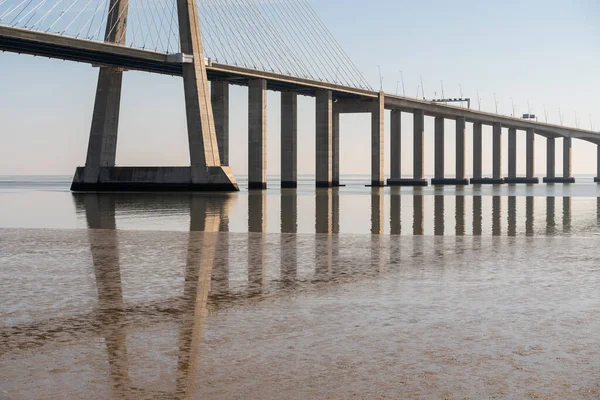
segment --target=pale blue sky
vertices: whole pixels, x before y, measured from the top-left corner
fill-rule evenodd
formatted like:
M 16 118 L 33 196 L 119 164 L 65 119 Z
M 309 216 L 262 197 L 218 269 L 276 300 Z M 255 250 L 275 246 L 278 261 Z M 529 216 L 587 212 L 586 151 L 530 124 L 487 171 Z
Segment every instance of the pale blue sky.
M 545 103 L 551 122 L 558 123 L 558 109 L 562 108 L 565 124 L 574 125 L 576 110 L 582 127 L 590 128 L 590 117 L 600 131 L 600 80 L 597 75 L 600 63 L 600 3 L 596 0 L 557 1 L 553 0 L 507 1 L 394 1 L 330 0 L 312 2 L 313 6 L 374 88 L 379 88 L 377 64 L 381 66 L 385 91 L 393 93 L 403 70 L 407 96 L 415 96 L 420 75 L 423 79 L 427 98 L 439 93 L 442 79 L 447 97 L 458 97 L 460 84 L 464 95 L 473 98 L 472 107 L 477 108 L 476 89 L 481 94 L 483 110 L 494 111 L 494 92 L 498 99 L 500 113 L 511 114 L 511 96 L 519 114 L 527 111 L 527 104 L 543 120 Z M 98 70 L 88 65 L 0 52 L 0 174 L 73 174 L 75 166 L 84 164 Z M 117 160 L 118 165 L 185 165 L 189 163 L 181 78 L 127 71 L 124 79 Z M 341 124 L 341 173 L 368 173 L 370 166 L 370 128 L 369 115 L 343 116 Z M 247 92 L 245 88 L 233 87 L 231 106 L 231 162 L 234 173 L 245 174 L 247 159 Z M 301 98 L 299 105 L 299 173 L 314 173 L 314 98 Z M 279 174 L 279 94 L 268 93 L 268 174 Z M 573 147 L 573 168 L 575 174 L 594 174 L 596 164 L 596 146 L 575 140 Z M 403 174 L 412 174 L 412 119 L 403 114 Z M 426 174 L 433 173 L 433 120 L 426 120 Z M 454 122 L 448 121 L 446 172 L 450 176 L 454 169 L 453 142 Z M 545 171 L 545 139 L 537 138 L 536 174 L 543 175 Z M 484 174 L 491 171 L 491 133 L 484 136 Z M 386 171 L 389 167 L 389 137 L 386 137 Z M 470 145 L 467 151 L 467 173 L 471 171 Z M 524 151 L 524 134 L 519 134 L 519 151 Z M 519 158 L 518 172 L 524 173 L 524 157 Z M 471 127 L 468 123 L 467 140 L 471 144 Z M 557 172 L 561 167 L 561 156 L 557 157 Z M 557 156 L 562 149 L 560 140 L 557 145 Z

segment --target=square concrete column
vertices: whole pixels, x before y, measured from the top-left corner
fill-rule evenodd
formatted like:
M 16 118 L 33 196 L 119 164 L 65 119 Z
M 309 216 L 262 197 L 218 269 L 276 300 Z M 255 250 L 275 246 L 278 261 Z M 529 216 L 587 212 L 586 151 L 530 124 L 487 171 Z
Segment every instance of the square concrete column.
M 456 181 L 463 181 L 466 179 L 465 166 L 465 150 L 466 128 L 466 121 L 465 117 L 457 117 L 456 120 Z
M 424 149 L 423 145 L 424 139 L 424 111 L 416 109 L 413 112 L 413 120 L 414 118 L 413 127 L 414 133 L 413 144 L 413 180 L 423 180 L 424 172 Z
M 266 147 L 266 132 L 267 122 L 266 115 L 267 99 L 266 95 L 267 89 L 267 82 L 263 79 L 255 79 L 249 81 L 249 99 L 248 103 L 249 111 L 248 131 L 249 129 L 248 142 L 248 184 L 250 189 L 266 189 L 267 184 L 266 175 L 266 164 L 267 160 Z
M 482 179 L 482 123 L 476 121 L 473 125 L 473 179 Z
M 333 148 L 332 153 L 332 186 L 340 186 L 340 136 L 339 138 L 340 130 L 340 115 L 339 111 L 333 110 L 333 135 L 332 144 Z
M 598 144 L 597 147 L 597 174 L 594 180 L 595 182 L 600 183 L 600 144 Z M 598 199 L 600 202 L 600 197 Z
M 384 93 L 380 91 L 378 99 L 374 101 L 373 108 L 371 112 L 371 120 L 372 124 L 371 133 L 371 186 L 384 186 L 385 182 L 384 181 Z
M 493 126 L 493 180 L 499 180 L 503 178 L 501 178 L 502 168 L 502 127 L 500 123 L 494 123 Z
M 434 165 L 434 174 L 435 180 L 443 180 L 445 175 L 444 170 L 444 156 L 445 152 L 444 139 L 444 117 L 435 117 L 434 128 L 434 140 L 435 144 L 434 153 L 435 160 Z
M 401 180 L 401 110 L 391 110 L 390 129 L 390 170 L 391 174 L 390 178 L 393 180 Z
M 414 124 L 414 141 L 413 172 L 414 178 L 401 179 L 401 114 L 400 110 L 392 110 L 391 115 L 391 177 L 387 180 L 388 186 L 428 186 L 428 181 L 423 178 L 423 138 L 424 114 L 423 110 L 413 110 Z M 380 148 L 383 152 L 383 143 Z
M 517 175 L 516 173 L 517 153 L 517 145 L 516 128 L 509 128 L 508 133 L 508 175 L 509 179 L 515 179 Z
M 569 137 L 565 137 L 563 140 L 563 178 L 571 178 L 572 172 L 572 139 Z
M 546 178 L 555 178 L 555 138 L 547 138 L 547 169 Z
M 529 179 L 533 179 L 535 175 L 534 167 L 535 165 L 535 151 L 534 147 L 535 133 L 532 128 L 528 128 L 526 132 L 526 177 Z
M 333 127 L 332 92 L 328 90 L 318 90 L 316 94 L 316 187 L 331 187 L 332 183 L 333 139 Z
M 221 165 L 228 166 L 229 164 L 229 81 L 211 81 L 211 99 L 218 147 L 221 161 Z
M 281 185 L 282 188 L 297 188 L 297 95 L 295 92 L 287 92 L 281 92 Z

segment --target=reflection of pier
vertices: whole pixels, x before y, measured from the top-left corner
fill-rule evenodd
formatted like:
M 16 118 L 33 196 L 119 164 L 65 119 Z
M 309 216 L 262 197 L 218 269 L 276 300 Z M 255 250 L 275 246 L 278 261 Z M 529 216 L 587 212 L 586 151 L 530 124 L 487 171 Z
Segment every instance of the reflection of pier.
M 282 189 L 280 200 L 281 204 L 281 226 L 280 249 L 281 255 L 280 260 L 281 280 L 284 285 L 292 285 L 296 281 L 297 273 L 297 222 L 298 218 L 297 213 L 297 198 L 295 190 L 287 189 Z
M 199 287 L 189 288 L 190 281 L 196 284 L 201 277 L 198 267 L 204 263 L 210 264 L 210 290 L 207 300 L 207 306 L 225 301 L 238 301 L 263 291 L 271 284 L 271 291 L 306 283 L 299 280 L 300 248 L 313 238 L 297 234 L 299 217 L 297 190 L 286 189 L 281 196 L 281 235 L 278 239 L 279 248 L 273 252 L 266 231 L 266 192 L 252 192 L 248 199 L 248 232 L 246 241 L 237 240 L 242 234 L 223 234 L 229 230 L 229 210 L 238 197 L 224 194 L 218 195 L 98 194 L 74 195 L 77 208 L 84 213 L 89 228 L 88 235 L 98 293 L 98 309 L 92 314 L 65 318 L 65 325 L 77 326 L 80 331 L 98 332 L 100 325 L 110 325 L 113 321 L 125 327 L 132 320 L 127 316 L 157 313 L 164 309 L 175 309 L 179 316 L 188 309 L 180 303 L 190 295 L 187 291 L 206 290 Z M 572 201 L 569 197 L 561 198 L 454 196 L 426 196 L 418 189 L 403 196 L 399 187 L 389 189 L 373 188 L 370 217 L 369 254 L 371 267 L 384 267 L 387 261 L 382 258 L 386 216 L 389 211 L 389 231 L 392 235 L 405 234 L 422 235 L 431 232 L 441 235 L 452 235 L 445 226 L 449 218 L 455 217 L 455 235 L 535 235 L 536 205 L 540 208 L 537 218 L 541 223 L 538 227 L 544 235 L 554 235 L 560 232 L 571 233 L 575 226 L 572 222 Z M 177 210 L 188 208 L 190 215 L 190 228 L 187 249 L 184 291 L 173 295 L 159 303 L 136 304 L 124 302 L 121 284 L 113 284 L 121 280 L 121 261 L 119 253 L 119 238 L 122 233 L 116 231 L 118 215 L 132 212 L 153 214 L 152 207 Z M 310 245 L 315 249 L 314 264 L 314 272 L 319 279 L 335 280 L 340 274 L 348 272 L 347 263 L 339 262 L 344 256 L 339 239 L 340 203 L 339 189 L 319 189 L 315 196 L 316 211 L 315 232 L 327 238 Z M 266 280 L 266 255 L 279 253 L 280 278 Z M 232 281 L 231 265 L 247 267 L 248 286 L 240 288 L 238 281 Z M 390 239 L 390 261 L 394 265 L 399 258 L 400 241 Z M 114 331 L 115 339 L 106 341 L 119 353 L 119 333 Z M 597 202 L 597 211 L 594 223 L 600 225 L 600 198 Z M 385 204 L 384 190 L 390 190 L 389 204 Z M 432 231 L 426 230 L 425 220 L 433 222 Z M 237 250 L 235 254 L 229 250 L 234 244 Z M 556 201 L 562 203 L 557 214 Z M 525 210 L 525 218 L 518 216 Z M 501 212 L 505 203 L 505 215 Z M 400 211 L 404 211 L 404 222 Z M 307 265 L 306 258 L 301 263 Z
M 266 287 L 266 236 L 266 220 L 267 216 L 266 203 L 266 192 L 262 191 L 252 191 L 248 193 L 248 288 L 250 292 L 259 293 L 265 291 Z
M 536 227 L 535 221 L 543 225 L 537 228 L 546 234 L 571 233 L 573 229 L 571 198 L 537 198 L 530 196 L 499 196 L 427 195 L 418 187 L 403 195 L 399 187 L 371 188 L 369 225 L 362 228 L 374 235 L 409 235 L 462 236 L 466 235 L 481 236 L 534 236 Z M 153 195 L 136 200 L 118 195 L 112 200 L 117 210 L 153 213 L 151 207 L 158 204 L 160 209 L 177 210 L 188 208 L 192 214 L 200 214 L 193 209 L 194 202 L 205 201 L 208 214 L 201 218 L 192 216 L 191 231 L 227 232 L 229 224 L 228 216 L 222 211 L 223 204 L 233 204 L 236 197 L 212 196 L 197 200 L 177 196 Z M 340 233 L 340 203 L 340 193 L 338 188 L 329 189 L 321 188 L 315 192 L 314 232 L 318 234 L 335 235 Z M 249 192 L 247 214 L 248 241 L 253 249 L 259 249 L 266 240 L 268 212 L 265 193 Z M 283 189 L 280 196 L 281 214 L 268 216 L 280 219 L 279 233 L 298 235 L 298 221 L 313 210 L 298 208 L 298 192 L 294 189 Z M 264 282 L 255 281 L 254 277 L 259 277 L 266 261 L 267 254 L 255 251 L 248 254 L 252 261 L 253 269 L 249 286 L 264 289 Z M 293 238 L 281 238 L 282 246 L 286 246 L 284 265 L 294 265 L 291 245 L 285 243 L 297 240 Z M 220 246 L 226 247 L 227 235 L 221 235 Z M 220 212 L 222 217 L 217 223 L 210 217 Z M 224 280 L 218 277 L 213 279 L 213 285 Z M 600 202 L 596 219 L 600 222 Z M 352 223 L 352 214 L 345 221 Z M 356 232 L 355 226 L 349 225 L 352 232 Z
M 384 197 L 383 188 L 379 187 L 371 187 L 371 229 L 370 227 L 371 234 L 371 262 L 372 268 L 376 271 L 381 272 L 385 272 L 386 261 L 382 254 L 384 251 L 382 247 L 382 236 L 384 233 Z
M 428 197 L 418 194 L 406 196 L 403 202 L 399 190 L 395 189 L 390 195 L 389 218 L 391 235 L 407 234 L 406 224 L 411 223 L 412 229 L 410 233 L 415 236 L 429 235 L 440 236 L 463 236 L 467 235 L 478 236 L 535 236 L 536 207 L 536 199 L 532 196 L 451 196 L 437 195 Z M 557 228 L 556 201 L 562 202 L 562 213 L 558 217 L 558 222 L 562 227 L 562 234 L 568 234 L 572 232 L 572 199 L 568 197 L 558 198 L 546 197 L 545 218 L 538 218 L 539 221 L 545 221 L 545 235 L 553 236 L 558 233 Z M 401 207 L 410 207 L 408 212 L 412 215 L 412 221 L 401 221 Z M 600 226 L 600 199 L 597 204 L 598 213 L 595 224 Z M 455 225 L 454 232 L 448 230 L 448 224 L 453 217 Z M 372 213 L 379 209 L 379 204 L 374 196 Z M 538 213 L 544 213 L 543 204 Z M 540 202 L 545 201 L 539 197 L 538 206 Z M 425 222 L 430 222 L 429 227 Z
M 315 191 L 315 232 L 317 235 L 315 241 L 315 280 L 328 280 L 332 274 L 333 262 L 333 240 L 332 236 L 333 232 L 333 189 L 320 188 Z
M 85 196 L 84 201 L 88 226 L 88 235 L 94 268 L 98 299 L 98 317 L 100 324 L 115 327 L 105 331 L 105 340 L 107 355 L 110 367 L 110 374 L 114 397 L 119 398 L 124 397 L 131 386 L 131 380 L 129 376 L 128 357 L 126 342 L 126 331 L 124 325 L 124 306 L 120 267 L 118 242 L 114 209 L 115 205 L 114 198 L 103 196 Z
M 101 337 L 113 397 L 162 397 L 164 393 L 141 388 L 135 382 L 135 349 L 130 341 L 140 329 L 165 321 L 176 327 L 177 336 L 172 345 L 178 366 L 173 372 L 173 387 L 167 397 L 189 398 L 194 396 L 204 334 L 208 311 L 218 307 L 231 307 L 261 298 L 267 291 L 271 297 L 279 291 L 300 290 L 311 285 L 338 283 L 361 276 L 381 273 L 396 266 L 410 267 L 413 254 L 426 254 L 432 250 L 424 240 L 403 241 L 397 236 L 401 231 L 401 207 L 405 207 L 405 226 L 413 227 L 412 234 L 421 235 L 429 231 L 427 215 L 433 215 L 433 232 L 437 235 L 468 235 L 471 231 L 475 235 L 535 235 L 535 205 L 545 217 L 547 233 L 571 232 L 578 226 L 572 222 L 573 205 L 571 198 L 496 197 L 434 196 L 401 196 L 400 188 L 390 188 L 391 194 L 387 205 L 384 189 L 374 188 L 371 196 L 370 235 L 339 235 L 339 189 L 319 189 L 315 195 L 315 230 L 318 236 L 297 235 L 299 215 L 296 190 L 286 190 L 281 197 L 281 233 L 274 242 L 266 231 L 266 192 L 251 192 L 248 203 L 248 234 L 223 233 L 229 230 L 229 211 L 236 197 L 212 197 L 195 194 L 140 197 L 138 202 L 124 194 L 76 195 L 76 207 L 84 213 L 89 228 L 87 232 L 97 291 L 97 306 L 93 312 L 81 315 L 31 323 L 9 328 L 0 328 L 0 337 L 7 338 L 10 349 L 34 349 L 50 343 L 58 344 L 66 336 L 83 343 Z M 189 232 L 165 237 L 156 242 L 180 240 L 185 253 L 182 263 L 183 285 L 171 297 L 134 303 L 126 297 L 128 257 L 143 258 L 150 243 L 132 242 L 130 232 L 116 230 L 119 214 L 130 209 L 142 209 L 157 201 L 163 207 L 171 201 L 180 208 L 184 205 L 189 208 L 190 217 Z M 282 257 L 276 261 L 280 268 L 279 279 L 266 274 L 266 257 L 279 253 Z M 384 236 L 389 206 L 389 229 L 395 236 Z M 444 224 L 453 217 L 455 221 L 455 232 Z M 592 222 L 600 224 L 600 203 Z M 436 261 L 445 262 L 443 249 L 436 254 Z M 314 257 L 298 258 L 306 249 L 311 255 L 314 248 Z M 306 277 L 306 267 L 313 268 L 313 277 Z M 470 242 L 460 239 L 461 247 Z M 525 209 L 527 218 L 519 217 Z M 242 267 L 242 279 L 237 280 Z M 63 330 L 56 334 L 57 325 Z M 545 221 L 538 214 L 537 221 Z
M 190 398 L 194 388 L 204 321 L 207 311 L 208 295 L 211 289 L 211 280 L 213 276 L 219 290 L 226 290 L 228 281 L 228 254 L 227 237 L 217 232 L 228 230 L 226 215 L 228 201 L 221 202 L 204 196 L 190 195 L 190 226 L 183 292 L 180 304 L 180 326 L 178 344 L 178 357 L 176 377 L 176 396 L 182 398 Z M 107 326 L 104 333 L 114 398 L 120 398 L 144 394 L 144 389 L 132 386 L 130 377 L 128 355 L 126 341 L 127 333 L 120 267 L 118 242 L 115 217 L 114 198 L 107 195 L 95 195 L 89 194 L 82 197 L 88 223 L 88 231 L 96 279 L 99 315 L 102 325 Z
M 534 198 L 531 196 L 527 196 L 526 199 L 526 236 L 533 236 L 534 234 Z

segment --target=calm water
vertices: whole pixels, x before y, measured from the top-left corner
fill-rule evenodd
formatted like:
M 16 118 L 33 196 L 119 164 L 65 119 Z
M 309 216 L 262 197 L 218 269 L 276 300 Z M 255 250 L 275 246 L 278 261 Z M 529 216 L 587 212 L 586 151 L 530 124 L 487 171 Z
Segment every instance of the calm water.
M 600 398 L 600 253 L 600 187 L 587 178 L 574 185 L 371 189 L 362 185 L 369 177 L 346 177 L 349 186 L 331 190 L 315 190 L 307 178 L 298 190 L 273 190 L 228 194 L 70 194 L 68 177 L 0 177 L 0 399 L 45 398 L 300 398 Z

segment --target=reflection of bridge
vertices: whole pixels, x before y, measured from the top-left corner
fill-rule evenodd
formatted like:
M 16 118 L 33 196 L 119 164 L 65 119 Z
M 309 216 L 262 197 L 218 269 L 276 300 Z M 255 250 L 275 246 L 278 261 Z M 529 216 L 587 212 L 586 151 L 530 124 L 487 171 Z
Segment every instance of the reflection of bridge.
M 412 216 L 406 221 L 402 221 L 400 189 L 394 187 L 390 196 L 389 210 L 385 210 L 383 188 L 372 188 L 370 227 L 372 235 L 337 235 L 340 229 L 340 203 L 338 189 L 318 189 L 315 194 L 316 213 L 314 223 L 315 235 L 296 235 L 298 222 L 297 193 L 292 189 L 281 194 L 280 234 L 266 234 L 267 211 L 265 191 L 250 192 L 248 200 L 248 234 L 222 233 L 229 230 L 229 211 L 238 196 L 167 195 L 87 194 L 75 195 L 76 208 L 85 216 L 97 290 L 97 309 L 89 314 L 0 328 L 0 337 L 6 345 L 4 352 L 43 347 L 64 340 L 65 335 L 74 340 L 103 337 L 114 396 L 143 395 L 143 390 L 133 384 L 127 338 L 129 333 L 140 327 L 150 328 L 158 322 L 174 323 L 178 328 L 175 397 L 185 397 L 193 393 L 206 315 L 210 309 L 227 307 L 321 284 L 333 284 L 411 266 L 415 263 L 414 254 L 432 254 L 438 263 L 444 252 L 443 247 L 428 248 L 417 238 L 400 238 L 404 230 L 419 237 L 425 232 L 427 202 L 433 198 L 433 230 L 435 235 L 490 235 L 495 236 L 536 235 L 535 218 L 543 221 L 546 228 L 542 235 L 560 233 L 569 233 L 571 229 L 571 198 L 562 198 L 562 222 L 557 221 L 556 199 L 551 197 L 540 199 L 546 203 L 543 215 L 535 214 L 535 197 L 524 197 L 527 219 L 518 219 L 517 197 L 483 196 L 403 196 L 412 203 L 407 214 Z M 152 215 L 151 205 L 174 209 L 190 208 L 190 233 L 168 238 L 168 242 L 182 238 L 186 249 L 183 288 L 176 296 L 161 300 L 126 302 L 123 287 L 128 256 L 140 262 L 153 244 L 146 241 L 145 231 L 126 237 L 119 231 L 117 214 L 133 210 L 145 210 Z M 279 265 L 279 275 L 268 274 L 268 265 Z M 590 222 L 600 227 L 600 198 L 597 202 L 598 219 Z M 454 220 L 454 232 L 447 232 L 448 217 Z M 386 218 L 389 222 L 390 236 L 384 236 Z M 491 200 L 491 213 L 484 212 L 487 200 Z M 299 256 L 315 252 L 312 261 Z M 457 238 L 457 246 L 465 246 L 464 238 Z M 168 266 L 160 266 L 162 273 Z M 472 226 L 467 223 L 470 215 Z
M 283 186 L 295 187 L 297 183 L 297 94 L 316 97 L 316 185 L 329 187 L 339 185 L 339 119 L 341 113 L 370 113 L 372 121 L 371 136 L 371 183 L 376 186 L 384 185 L 384 110 L 391 110 L 391 175 L 387 182 L 392 185 L 424 185 L 424 120 L 426 116 L 435 117 L 435 184 L 468 184 L 465 169 L 465 132 L 467 123 L 473 123 L 473 183 L 537 182 L 534 173 L 534 140 L 536 134 L 547 139 L 547 182 L 571 182 L 571 142 L 576 138 L 600 145 L 600 133 L 530 121 L 371 91 L 330 35 L 310 45 L 323 51 L 322 57 L 305 60 L 293 52 L 309 46 L 302 42 L 292 42 L 287 32 L 281 33 L 267 15 L 255 11 L 241 10 L 243 18 L 225 20 L 227 11 L 181 0 L 175 2 L 179 30 L 177 54 L 170 52 L 171 35 L 163 52 L 135 48 L 136 43 L 128 43 L 127 35 L 135 35 L 128 22 L 129 0 L 106 0 L 108 13 L 99 20 L 105 21 L 104 34 L 97 41 L 79 38 L 79 34 L 69 36 L 69 29 L 91 2 L 77 14 L 67 17 L 72 6 L 58 14 L 48 29 L 27 25 L 33 16 L 54 5 L 44 17 L 60 11 L 60 0 L 20 2 L 4 0 L 0 6 L 0 26 L 0 50 L 31 54 L 101 65 L 89 143 L 86 166 L 77 170 L 72 189 L 77 190 L 237 190 L 237 183 L 229 168 L 229 84 L 248 86 L 249 105 L 248 156 L 249 188 L 266 188 L 266 90 L 281 91 L 281 177 Z M 124 68 L 183 76 L 191 163 L 190 168 L 115 167 L 115 159 L 122 74 Z M 236 23 L 239 30 L 229 41 L 240 48 L 230 53 L 249 57 L 251 61 L 228 60 L 224 63 L 206 62 L 198 15 L 208 28 L 204 35 L 212 36 L 213 46 Z M 403 112 L 413 113 L 413 179 L 401 179 L 400 158 L 401 116 Z M 456 119 L 456 170 L 454 179 L 446 179 L 444 168 L 444 119 Z M 493 174 L 491 178 L 482 177 L 482 125 L 493 126 Z M 318 24 L 308 8 L 298 10 L 295 4 L 279 9 L 277 16 L 306 24 L 300 31 L 314 31 Z M 517 176 L 517 134 L 518 130 L 526 132 L 526 176 Z M 563 177 L 555 176 L 555 138 L 563 138 Z M 508 177 L 502 177 L 502 133 L 508 128 Z M 158 41 L 167 33 L 169 19 L 152 15 Z M 71 21 L 58 35 L 47 33 L 60 19 Z M 325 58 L 320 76 L 309 69 Z M 261 48 L 261 41 L 277 44 L 282 49 Z M 255 58 L 262 55 L 267 66 L 258 67 Z M 266 26 L 268 35 L 256 30 L 256 26 Z M 96 6 L 93 18 L 102 8 Z M 240 32 L 247 34 L 240 41 Z M 213 81 L 209 92 L 208 80 Z M 346 78 L 333 78 L 335 74 Z

